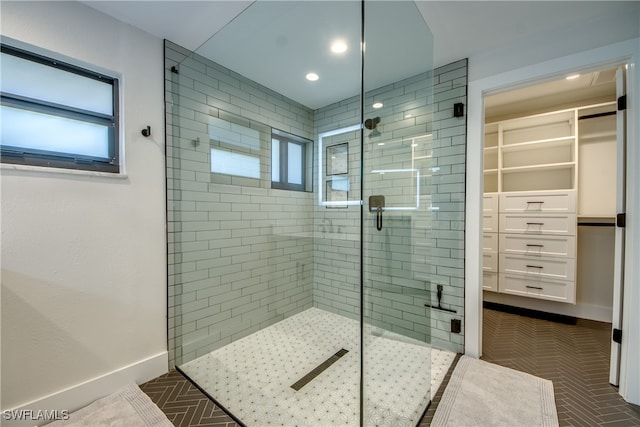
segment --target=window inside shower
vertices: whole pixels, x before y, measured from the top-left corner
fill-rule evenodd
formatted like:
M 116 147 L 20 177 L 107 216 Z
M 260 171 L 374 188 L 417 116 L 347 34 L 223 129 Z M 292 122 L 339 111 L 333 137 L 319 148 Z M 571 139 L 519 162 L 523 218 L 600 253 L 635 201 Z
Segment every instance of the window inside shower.
M 414 42 L 410 58 L 389 58 L 389 49 L 399 39 L 385 40 L 384 33 L 368 30 L 366 56 L 359 51 L 363 5 L 358 2 L 256 2 L 194 53 L 166 41 L 167 180 L 169 261 L 169 360 L 244 425 L 374 425 L 384 419 L 395 425 L 417 425 L 456 353 L 462 352 L 464 331 L 451 332 L 452 320 L 463 322 L 464 292 L 464 187 L 465 119 L 452 117 L 453 103 L 466 101 L 466 60 L 433 69 L 431 61 L 431 35 L 413 2 L 364 4 L 364 29 L 389 25 L 389 15 L 410 32 L 396 35 Z M 297 34 L 314 34 L 324 45 L 330 41 L 316 35 L 339 29 L 349 48 L 343 57 L 325 57 L 318 52 L 316 63 L 344 60 L 337 76 L 319 71 L 320 79 L 301 91 L 310 92 L 326 81 L 342 90 L 329 99 L 329 88 L 320 90 L 313 102 L 296 96 L 295 85 L 309 83 L 290 76 L 286 88 L 266 83 L 259 74 L 270 72 L 267 64 L 289 62 L 292 70 L 302 54 L 286 53 L 296 45 L 313 42 L 289 37 L 282 27 L 268 23 L 291 22 Z M 261 66 L 242 68 L 242 61 L 259 60 L 270 42 L 283 53 L 279 61 L 260 62 Z M 404 64 L 403 74 L 386 75 L 376 61 Z M 362 81 L 361 63 L 368 72 Z

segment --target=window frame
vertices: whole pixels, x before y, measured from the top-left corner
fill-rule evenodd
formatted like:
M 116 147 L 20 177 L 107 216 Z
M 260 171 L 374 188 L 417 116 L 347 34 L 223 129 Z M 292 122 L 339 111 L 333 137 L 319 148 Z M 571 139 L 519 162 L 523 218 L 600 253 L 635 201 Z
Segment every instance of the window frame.
M 307 159 L 309 149 L 311 141 L 273 128 L 271 137 L 272 143 L 272 148 L 274 139 L 279 141 L 279 182 L 274 181 L 271 175 L 271 188 L 276 189 L 305 192 L 312 191 L 307 189 L 308 164 Z M 288 144 L 291 143 L 301 147 L 301 184 L 290 183 L 288 179 L 289 160 L 288 153 Z M 273 167 L 273 152 L 271 158 L 271 167 Z
M 106 126 L 107 130 L 108 158 L 89 156 L 83 154 L 34 149 L 0 144 L 0 163 L 102 172 L 115 173 L 120 173 L 120 113 L 119 78 L 74 65 L 46 56 L 3 43 L 0 43 L 0 52 L 87 78 L 110 84 L 112 88 L 112 115 L 99 113 L 65 105 L 22 96 L 4 92 L 0 92 L 0 105 L 29 112 L 45 114 L 52 117 L 66 118 L 88 123 Z

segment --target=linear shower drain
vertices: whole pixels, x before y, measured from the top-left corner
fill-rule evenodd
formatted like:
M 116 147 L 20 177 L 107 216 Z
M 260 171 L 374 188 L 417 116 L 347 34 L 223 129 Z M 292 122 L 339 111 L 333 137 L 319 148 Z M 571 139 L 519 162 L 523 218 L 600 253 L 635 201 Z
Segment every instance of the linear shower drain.
M 294 390 L 298 391 L 307 384 L 319 375 L 348 352 L 349 351 L 343 348 L 330 357 L 300 379 L 291 386 Z

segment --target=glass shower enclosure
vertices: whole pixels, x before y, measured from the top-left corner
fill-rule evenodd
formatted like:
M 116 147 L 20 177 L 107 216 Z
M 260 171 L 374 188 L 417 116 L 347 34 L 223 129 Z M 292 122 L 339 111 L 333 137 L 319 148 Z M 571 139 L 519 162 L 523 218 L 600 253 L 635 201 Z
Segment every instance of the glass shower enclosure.
M 439 306 L 443 278 L 433 260 L 434 224 L 439 221 L 439 200 L 434 190 L 441 167 L 433 149 L 439 139 L 432 126 L 434 91 L 431 33 L 414 1 L 333 2 L 313 1 L 256 1 L 193 52 L 167 41 L 165 47 L 167 126 L 167 184 L 169 284 L 169 360 L 244 426 L 295 425 L 322 426 L 417 425 L 432 399 L 431 363 L 435 353 L 451 362 L 454 353 L 440 351 L 432 345 L 436 320 L 431 308 Z

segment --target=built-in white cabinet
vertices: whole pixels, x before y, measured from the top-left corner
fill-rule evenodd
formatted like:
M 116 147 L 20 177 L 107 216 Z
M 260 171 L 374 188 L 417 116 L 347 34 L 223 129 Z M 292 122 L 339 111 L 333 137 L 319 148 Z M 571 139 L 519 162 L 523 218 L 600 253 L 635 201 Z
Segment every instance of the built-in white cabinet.
M 485 124 L 483 230 L 483 290 L 570 303 L 576 302 L 576 262 L 578 159 L 578 108 L 559 111 Z
M 499 232 L 499 194 L 495 193 L 485 193 L 483 197 L 483 238 L 482 242 L 483 246 L 483 289 L 490 291 L 498 291 L 498 278 Z
M 576 303 L 576 237 L 577 233 L 576 212 L 576 190 L 551 190 L 553 191 L 502 192 L 499 198 L 499 230 L 498 291 L 504 293 L 563 302 Z

